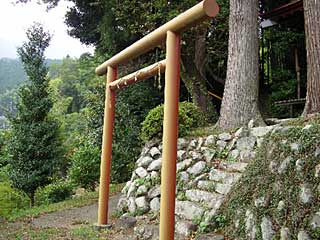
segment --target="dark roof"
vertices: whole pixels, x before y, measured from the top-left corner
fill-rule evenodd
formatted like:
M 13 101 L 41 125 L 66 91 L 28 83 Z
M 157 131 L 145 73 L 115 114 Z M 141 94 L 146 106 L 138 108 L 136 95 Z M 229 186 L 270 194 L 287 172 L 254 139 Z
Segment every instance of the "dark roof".
M 280 18 L 284 18 L 294 13 L 299 11 L 303 11 L 303 0 L 295 0 L 287 4 L 283 5 L 268 12 L 261 14 L 261 17 L 264 19 L 268 19 L 277 20 Z

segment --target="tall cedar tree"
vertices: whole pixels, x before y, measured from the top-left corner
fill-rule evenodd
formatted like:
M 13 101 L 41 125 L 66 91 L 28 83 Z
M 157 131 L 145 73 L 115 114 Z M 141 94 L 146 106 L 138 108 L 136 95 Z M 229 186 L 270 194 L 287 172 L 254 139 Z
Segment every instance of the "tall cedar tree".
M 305 27 L 306 37 L 307 59 L 307 92 L 306 103 L 304 111 L 305 116 L 307 114 L 316 113 L 320 112 L 320 0 L 304 0 L 304 9 Z
M 52 106 L 52 102 L 49 96 L 48 89 L 48 84 L 49 80 L 47 76 L 48 70 L 45 64 L 45 58 L 44 53 L 49 44 L 51 37 L 49 33 L 44 30 L 42 24 L 36 23 L 26 31 L 28 41 L 23 43 L 23 45 L 17 50 L 19 57 L 22 62 L 30 83 L 24 86 L 19 89 L 19 102 L 17 105 L 17 115 L 11 120 L 12 128 L 12 134 L 9 146 L 9 150 L 12 157 L 9 161 L 11 167 L 10 172 L 10 176 L 13 186 L 25 192 L 30 199 L 30 206 L 34 206 L 34 197 L 36 189 L 49 183 L 59 159 L 59 155 L 58 123 L 49 117 L 49 112 Z
M 258 56 L 258 0 L 230 0 L 229 31 L 228 63 L 227 66 L 227 75 L 218 125 L 224 129 L 236 128 L 246 124 L 252 119 L 262 123 L 263 121 L 258 106 L 258 79 L 259 75 Z

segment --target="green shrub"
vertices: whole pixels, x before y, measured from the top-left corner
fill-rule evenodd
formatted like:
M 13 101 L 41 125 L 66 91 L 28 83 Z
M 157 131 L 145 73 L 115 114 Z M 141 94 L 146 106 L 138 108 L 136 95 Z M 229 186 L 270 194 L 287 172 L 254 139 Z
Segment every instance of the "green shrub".
M 0 183 L 3 182 L 7 182 L 11 181 L 9 179 L 9 166 L 7 165 L 3 167 L 0 167 Z
M 71 162 L 71 166 L 69 170 L 69 177 L 71 178 L 71 182 L 75 184 L 80 187 L 83 187 L 87 189 L 94 190 L 95 186 L 99 179 L 100 173 L 100 152 L 99 148 L 87 143 L 80 147 L 79 147 L 72 157 Z
M 19 209 L 24 208 L 28 206 L 28 199 L 25 194 L 13 188 L 9 185 L 9 183 L 4 182 L 0 182 L 0 218 L 3 217 L 9 217 L 11 213 Z
M 58 180 L 42 188 L 39 188 L 36 192 L 36 197 L 35 195 L 37 205 L 43 205 L 41 204 L 49 205 L 47 204 L 55 203 L 71 198 L 71 197 L 73 193 L 73 189 L 72 184 L 68 181 L 62 180 Z
M 198 127 L 203 126 L 205 122 L 205 118 L 201 112 L 199 108 L 192 103 L 188 102 L 180 102 L 179 105 L 179 137 L 185 136 L 190 129 Z M 140 136 L 143 141 L 148 141 L 154 138 L 161 138 L 163 129 L 163 119 L 164 105 L 160 105 L 150 111 L 145 119 L 142 124 L 141 134 Z

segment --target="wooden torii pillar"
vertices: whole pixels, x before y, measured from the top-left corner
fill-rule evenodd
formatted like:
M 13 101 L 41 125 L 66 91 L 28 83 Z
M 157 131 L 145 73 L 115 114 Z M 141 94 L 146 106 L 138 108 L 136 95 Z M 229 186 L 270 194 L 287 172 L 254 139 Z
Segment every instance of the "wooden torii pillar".
M 107 74 L 104 119 L 102 148 L 100 176 L 99 198 L 98 221 L 97 226 L 104 227 L 108 227 L 108 210 L 109 190 L 111 166 L 112 152 L 112 136 L 114 121 L 116 90 L 158 74 L 159 70 L 161 72 L 165 71 L 165 90 L 163 134 L 163 153 L 161 175 L 161 192 L 160 215 L 160 240 L 174 240 L 175 212 L 176 169 L 177 149 L 178 125 L 178 108 L 180 77 L 180 40 L 182 31 L 186 30 L 208 19 L 216 16 L 220 10 L 215 0 L 204 0 L 186 11 L 147 35 L 111 58 L 96 68 L 96 74 L 100 76 Z M 147 52 L 164 42 L 166 39 L 166 59 L 117 80 L 117 69 L 118 65 L 122 64 Z

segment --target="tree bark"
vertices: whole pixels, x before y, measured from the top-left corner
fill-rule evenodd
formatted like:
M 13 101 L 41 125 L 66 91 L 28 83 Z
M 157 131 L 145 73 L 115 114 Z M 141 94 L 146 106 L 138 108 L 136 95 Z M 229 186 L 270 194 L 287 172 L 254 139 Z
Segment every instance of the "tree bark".
M 29 196 L 30 200 L 29 205 L 30 203 L 30 207 L 31 209 L 34 205 L 35 201 L 35 192 L 33 192 L 35 191 L 31 192 Z
M 207 55 L 206 50 L 206 39 L 207 27 L 198 27 L 196 32 L 193 36 L 195 41 L 188 46 L 194 46 L 191 48 L 183 48 L 182 51 L 183 51 L 181 56 L 183 68 L 181 72 L 181 76 L 183 81 L 185 85 L 192 97 L 193 103 L 199 107 L 202 112 L 208 115 L 214 111 L 212 103 L 207 91 L 205 71 L 206 59 Z
M 183 68 L 181 75 L 183 81 L 188 91 L 191 95 L 193 103 L 199 107 L 202 112 L 206 113 L 208 109 L 209 101 L 207 94 L 207 88 L 205 82 L 205 81 L 201 76 L 197 70 L 194 63 L 193 63 L 191 58 L 186 56 L 182 56 L 182 60 Z
M 307 91 L 306 102 L 303 114 L 304 115 L 320 112 L 320 0 L 304 0 L 304 10 L 305 26 L 306 38 L 307 60 Z
M 236 128 L 247 124 L 252 119 L 259 124 L 264 124 L 258 107 L 259 72 L 258 45 L 258 0 L 230 0 L 229 34 L 228 56 L 227 75 L 220 114 L 220 118 L 218 122 L 218 127 L 225 129 Z

